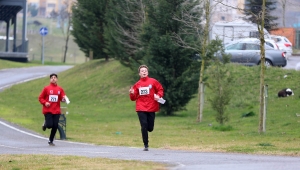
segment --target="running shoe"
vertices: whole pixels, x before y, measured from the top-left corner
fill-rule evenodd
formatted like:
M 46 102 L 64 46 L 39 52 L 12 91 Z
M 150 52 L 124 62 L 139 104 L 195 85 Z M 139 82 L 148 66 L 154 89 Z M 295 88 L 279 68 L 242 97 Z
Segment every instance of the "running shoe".
M 45 131 L 46 130 L 45 121 L 44 124 L 42 126 L 42 130 Z
M 55 144 L 53 142 L 49 141 L 48 142 L 49 146 L 55 146 Z
M 144 151 L 148 151 L 148 145 L 145 145 L 144 149 L 142 150 Z

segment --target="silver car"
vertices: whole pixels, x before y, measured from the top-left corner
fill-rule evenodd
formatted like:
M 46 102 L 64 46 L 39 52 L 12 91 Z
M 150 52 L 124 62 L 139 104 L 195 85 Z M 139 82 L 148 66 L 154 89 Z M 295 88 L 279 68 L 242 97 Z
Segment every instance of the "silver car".
M 258 39 L 254 38 L 249 38 L 245 39 L 242 39 L 242 40 L 231 43 L 225 46 L 225 53 L 230 54 L 231 56 L 230 61 L 233 62 L 240 63 L 246 65 L 252 66 L 255 65 L 259 65 L 261 61 L 260 50 L 260 42 Z M 276 50 L 267 45 L 265 45 L 265 64 L 267 67 L 272 66 L 279 66 L 283 67 L 287 65 L 286 54 L 286 52 L 278 50 Z M 219 59 L 220 58 L 220 54 L 218 54 Z

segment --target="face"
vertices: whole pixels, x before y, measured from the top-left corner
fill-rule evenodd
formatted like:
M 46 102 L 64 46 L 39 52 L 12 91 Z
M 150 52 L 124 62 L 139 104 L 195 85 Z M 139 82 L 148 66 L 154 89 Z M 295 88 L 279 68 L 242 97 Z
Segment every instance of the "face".
M 286 92 L 290 97 L 290 95 L 294 95 L 293 91 L 292 90 L 288 88 L 287 90 L 286 88 Z
M 143 67 L 143 68 L 140 69 L 139 75 L 142 79 L 143 78 L 148 76 L 148 69 Z
M 52 76 L 50 79 L 50 83 L 55 84 L 57 84 L 57 80 L 58 80 L 56 76 Z

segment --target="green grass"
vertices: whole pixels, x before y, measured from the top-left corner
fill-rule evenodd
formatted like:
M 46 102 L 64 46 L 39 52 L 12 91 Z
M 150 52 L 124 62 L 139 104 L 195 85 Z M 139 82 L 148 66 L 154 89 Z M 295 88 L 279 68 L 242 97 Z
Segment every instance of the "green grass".
M 0 160 L 0 169 L 5 170 L 48 170 L 61 169 L 68 170 L 81 169 L 98 170 L 100 169 L 105 170 L 109 170 L 113 169 L 118 170 L 130 170 L 134 169 L 147 170 L 151 170 L 155 169 L 158 170 L 162 170 L 166 169 L 166 165 L 158 163 L 150 162 L 132 161 L 124 160 L 118 160 L 99 158 L 91 158 L 75 156 L 69 156 L 37 155 L 1 155 Z
M 13 68 L 27 67 L 36 66 L 41 65 L 37 63 L 28 63 L 14 62 L 6 60 L 4 60 L 0 59 L 0 69 Z
M 265 81 L 268 86 L 266 133 L 258 134 L 259 112 L 259 67 L 248 67 L 230 64 L 231 75 L 235 78 L 233 97 L 227 109 L 231 120 L 221 127 L 215 120 L 215 113 L 211 108 L 206 98 L 212 93 L 207 87 L 205 91 L 206 97 L 202 123 L 196 123 L 198 105 L 196 97 L 187 104 L 187 110 L 177 112 L 172 116 L 165 116 L 158 113 L 156 118 L 154 131 L 149 136 L 149 147 L 160 148 L 215 152 L 230 152 L 300 156 L 300 117 L 295 116 L 299 111 L 299 103 L 300 85 L 298 81 L 300 77 L 299 72 L 292 70 L 286 70 L 274 67 L 267 69 Z M 128 89 L 137 79 L 137 74 L 115 61 L 94 60 L 74 67 L 64 72 L 59 74 L 59 83 L 65 90 L 71 102 L 67 107 L 69 112 L 67 116 L 67 138 L 71 141 L 87 142 L 102 145 L 129 146 L 142 147 L 142 142 L 139 122 L 135 110 L 135 102 L 130 101 L 128 94 Z M 48 77 L 13 86 L 0 94 L 0 117 L 29 129 L 33 130 L 45 136 L 49 135 L 49 131 L 43 132 L 40 126 L 43 121 L 40 105 L 37 98 L 43 87 L 49 84 Z M 287 98 L 277 98 L 277 92 L 285 87 L 293 88 L 295 95 Z M 244 113 L 254 112 L 254 116 L 243 117 Z
M 64 49 L 66 41 L 65 42 L 65 37 L 61 28 L 57 28 L 57 22 L 53 19 L 34 17 L 28 17 L 27 23 L 27 28 L 28 34 L 27 32 L 28 44 L 28 57 L 30 61 L 37 61 L 41 63 L 42 49 L 42 37 L 39 32 L 41 27 L 47 27 L 49 31 L 47 35 L 44 38 L 44 59 L 45 63 L 48 62 L 57 62 L 61 63 L 63 61 Z M 74 38 L 71 34 L 68 44 L 68 49 L 66 57 L 66 64 L 80 64 L 85 62 L 86 58 L 83 52 L 79 49 L 78 45 L 74 42 Z M 20 17 L 16 20 L 18 21 L 17 28 L 18 30 L 22 30 L 22 17 Z M 21 43 L 22 32 L 17 32 L 17 46 Z M 5 41 L 0 39 L 0 51 L 5 51 Z M 5 36 L 6 29 L 0 29 L 0 35 Z M 33 21 L 37 21 L 42 24 L 38 26 L 30 23 L 33 23 Z M 10 31 L 13 32 L 13 28 L 11 26 Z M 12 40 L 9 45 L 12 47 Z
M 42 63 L 41 62 L 36 60 L 34 61 L 30 61 L 26 63 L 20 62 L 16 62 L 5 60 L 0 59 L 0 69 L 15 68 L 27 67 L 38 66 L 42 66 Z M 67 65 L 69 64 L 58 62 L 54 62 L 46 61 L 45 60 L 44 65 Z

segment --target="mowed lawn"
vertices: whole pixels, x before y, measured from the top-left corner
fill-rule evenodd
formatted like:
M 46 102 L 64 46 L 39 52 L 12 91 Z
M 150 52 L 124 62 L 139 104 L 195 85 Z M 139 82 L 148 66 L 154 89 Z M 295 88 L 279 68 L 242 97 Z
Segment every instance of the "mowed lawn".
M 149 140 L 150 147 L 157 148 L 217 152 L 229 152 L 300 156 L 300 117 L 296 117 L 299 112 L 300 74 L 296 71 L 273 67 L 266 69 L 265 82 L 268 86 L 266 133 L 258 134 L 259 118 L 259 99 L 260 67 L 248 67 L 229 64 L 230 74 L 234 77 L 233 92 L 233 97 L 226 111 L 229 115 L 229 121 L 222 128 L 215 120 L 215 112 L 211 107 L 208 99 L 214 92 L 205 87 L 205 105 L 202 122 L 196 122 L 198 106 L 197 94 L 188 104 L 185 110 L 176 112 L 171 117 L 157 113 L 154 132 L 150 133 Z M 138 78 L 138 73 L 123 66 L 117 61 L 94 60 L 77 66 L 71 69 L 59 74 L 59 83 L 65 90 L 71 102 L 69 105 L 62 104 L 68 108 L 67 123 L 67 140 L 92 143 L 99 145 L 130 146 L 139 147 L 143 146 L 138 118 L 135 111 L 135 103 L 129 100 L 128 89 Z M 38 96 L 43 87 L 49 84 L 49 77 L 13 86 L 0 93 L 0 117 L 6 120 L 35 131 L 45 136 L 49 135 L 49 131 L 43 132 L 41 126 L 43 119 L 41 111 L 41 106 L 38 101 Z M 287 86 L 294 91 L 295 95 L 287 98 L 277 98 L 277 92 Z M 254 116 L 244 117 L 242 115 L 253 111 Z M 227 127 L 233 128 L 227 131 Z

